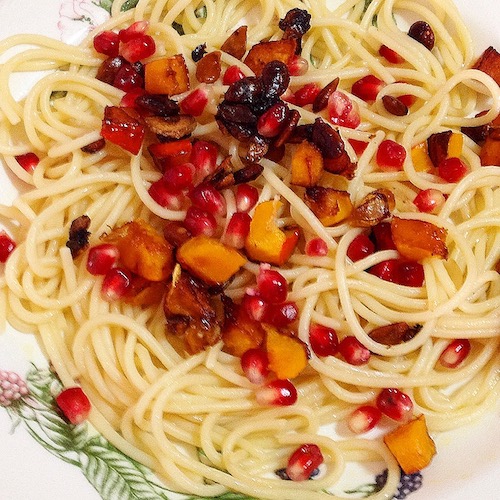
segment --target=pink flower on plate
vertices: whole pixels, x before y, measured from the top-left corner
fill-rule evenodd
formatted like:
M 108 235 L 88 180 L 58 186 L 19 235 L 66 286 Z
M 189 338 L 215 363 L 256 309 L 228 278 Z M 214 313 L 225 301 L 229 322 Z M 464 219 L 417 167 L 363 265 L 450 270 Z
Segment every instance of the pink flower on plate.
M 63 0 L 59 10 L 60 18 L 57 25 L 61 33 L 61 41 L 68 43 L 78 41 L 83 38 L 96 26 L 106 21 L 109 17 L 109 12 L 94 0 Z
M 29 390 L 24 380 L 17 374 L 13 372 L 2 370 L 0 370 L 0 406 L 6 407 L 10 405 L 14 402 L 29 394 Z

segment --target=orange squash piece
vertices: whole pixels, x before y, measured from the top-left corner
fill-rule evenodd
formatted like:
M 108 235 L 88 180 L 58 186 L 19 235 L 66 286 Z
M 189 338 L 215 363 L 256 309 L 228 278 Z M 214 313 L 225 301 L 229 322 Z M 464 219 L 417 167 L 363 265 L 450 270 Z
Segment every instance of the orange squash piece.
M 433 170 L 434 166 L 428 154 L 427 149 L 427 143 L 424 141 L 412 147 L 411 151 L 411 155 L 412 161 L 414 167 L 417 172 L 429 172 Z
M 316 185 L 319 181 L 323 173 L 323 158 L 321 153 L 317 147 L 308 141 L 302 141 L 296 148 L 293 153 L 291 161 L 291 184 L 304 187 L 308 187 Z
M 229 280 L 246 262 L 245 257 L 239 252 L 233 248 L 225 245 L 217 239 L 208 237 L 203 235 L 199 235 L 189 239 L 178 248 L 177 253 L 177 260 L 181 265 L 185 269 L 193 275 L 209 285 L 217 285 L 222 284 Z
M 265 65 L 270 62 L 276 60 L 288 64 L 295 54 L 297 41 L 291 38 L 274 41 L 264 41 L 252 46 L 245 59 L 244 63 L 259 77 Z
M 189 90 L 190 88 L 189 73 L 184 58 L 180 53 L 173 56 L 160 58 L 147 63 L 144 68 L 145 74 L 145 90 L 151 94 L 162 94 L 173 95 L 180 94 Z
M 104 240 L 114 244 L 118 247 L 122 264 L 131 271 L 150 281 L 162 281 L 168 278 L 172 272 L 174 265 L 173 248 L 150 224 L 143 220 L 139 219 L 127 223 L 113 230 Z
M 261 324 L 250 317 L 243 307 L 239 306 L 234 317 L 226 321 L 222 330 L 222 337 L 225 351 L 235 356 L 241 357 L 247 350 L 259 347 L 264 343 L 265 333 Z
M 308 351 L 306 346 L 299 338 L 280 332 L 270 325 L 262 324 L 266 334 L 266 339 L 265 344 L 269 362 L 269 369 L 273 371 L 279 379 L 294 378 L 305 369 L 308 363 Z
M 419 417 L 398 427 L 384 437 L 384 441 L 387 446 L 396 459 L 403 470 L 407 474 L 412 474 L 425 468 L 431 461 L 436 452 L 435 443 L 429 435 L 424 415 L 420 415 Z
M 317 186 L 306 189 L 305 198 L 305 204 L 309 207 L 322 223 L 325 226 L 332 226 L 350 217 L 353 210 L 353 206 L 348 192 L 328 187 Z
M 418 261 L 430 257 L 436 257 L 444 259 L 448 258 L 448 249 L 446 243 L 447 230 L 425 221 L 409 219 L 404 219 L 397 217 L 393 217 L 391 224 L 391 231 L 393 240 L 397 250 L 404 257 L 414 261 Z

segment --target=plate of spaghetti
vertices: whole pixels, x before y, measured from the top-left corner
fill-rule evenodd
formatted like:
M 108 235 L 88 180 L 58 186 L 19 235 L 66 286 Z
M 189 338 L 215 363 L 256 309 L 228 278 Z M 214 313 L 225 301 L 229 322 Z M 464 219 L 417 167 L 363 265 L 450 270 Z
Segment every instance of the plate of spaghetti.
M 67 498 L 69 492 L 83 499 L 350 499 L 492 499 L 498 496 L 500 360 L 500 42 L 497 26 L 500 10 L 497 0 L 99 0 L 68 0 L 18 3 L 0 0 L 0 152 L 2 187 L 0 197 L 0 411 L 2 494 L 8 498 Z

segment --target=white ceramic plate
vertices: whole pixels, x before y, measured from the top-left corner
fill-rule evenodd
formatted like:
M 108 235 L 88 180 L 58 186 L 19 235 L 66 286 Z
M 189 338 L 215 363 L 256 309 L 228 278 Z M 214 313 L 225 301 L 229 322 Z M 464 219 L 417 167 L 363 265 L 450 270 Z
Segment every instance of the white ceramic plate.
M 8 408 L 0 407 L 0 500 L 65 500 L 72 497 L 81 500 L 98 500 L 102 498 L 87 479 L 85 474 L 97 484 L 121 480 L 114 476 L 120 467 L 140 478 L 142 491 L 151 491 L 135 496 L 131 493 L 111 494 L 104 494 L 104 500 L 157 498 L 164 500 L 178 498 L 175 494 L 158 489 L 153 480 L 143 479 L 143 471 L 90 433 L 77 436 L 69 434 L 68 428 L 45 406 L 46 396 L 44 390 L 56 382 L 43 371 L 37 374 L 33 367 L 47 367 L 46 363 L 33 337 L 19 334 L 10 329 L 0 335 L 0 370 L 18 373 L 23 379 L 28 379 L 32 393 L 37 396 L 28 404 Z M 422 487 L 408 495 L 409 500 L 500 500 L 500 408 L 472 426 L 437 436 L 436 442 L 439 452 L 428 469 L 424 469 Z M 108 14 L 101 5 L 110 4 L 108 0 L 0 0 L 0 39 L 16 33 L 40 33 L 71 42 L 81 38 L 92 26 L 105 20 Z M 491 44 L 500 50 L 500 0 L 455 0 L 474 36 L 476 52 L 480 53 Z M 0 199 L 7 204 L 16 195 L 4 171 L 0 168 Z M 67 449 L 64 440 L 72 440 L 82 447 Z M 93 446 L 93 454 L 84 446 L 90 442 Z M 361 493 L 348 498 L 360 498 Z M 25 78 L 21 86 L 25 86 L 28 82 Z M 113 461 L 114 469 L 107 467 Z

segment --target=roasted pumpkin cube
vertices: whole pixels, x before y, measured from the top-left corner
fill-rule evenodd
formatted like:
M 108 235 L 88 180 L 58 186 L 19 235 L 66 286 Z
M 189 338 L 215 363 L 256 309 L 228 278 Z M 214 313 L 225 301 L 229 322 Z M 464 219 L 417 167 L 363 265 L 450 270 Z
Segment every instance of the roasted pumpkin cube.
M 308 187 L 316 185 L 319 181 L 323 173 L 323 158 L 321 153 L 317 147 L 308 141 L 302 141 L 294 150 L 291 161 L 291 182 L 292 184 L 304 187 Z
M 420 415 L 419 417 L 396 428 L 396 429 L 384 436 L 384 441 L 387 446 L 396 459 L 403 470 L 407 474 L 412 474 L 425 468 L 431 461 L 436 452 L 435 443 L 429 435 L 424 415 Z
M 483 53 L 474 65 L 473 68 L 478 69 L 482 71 L 490 76 L 495 80 L 498 85 L 500 85 L 500 54 L 494 47 L 490 46 Z
M 425 141 L 412 147 L 411 151 L 411 155 L 412 161 L 414 167 L 417 172 L 429 172 L 433 170 L 434 166 L 428 154 L 427 146 L 427 142 Z
M 189 73 L 183 55 L 178 54 L 173 56 L 156 59 L 145 64 L 145 90 L 151 94 L 159 94 L 176 95 L 188 91 L 190 88 Z
M 450 130 L 436 133 L 435 133 L 428 137 L 427 142 L 427 149 L 429 157 L 433 165 L 437 168 L 443 160 L 452 157 L 458 158 L 462 155 L 463 139 L 463 135 L 460 133 L 453 132 Z
M 178 248 L 177 253 L 177 260 L 181 265 L 185 269 L 193 275 L 209 285 L 217 285 L 222 284 L 229 280 L 246 263 L 246 259 L 242 254 L 233 248 L 225 245 L 217 239 L 208 237 L 203 235 L 199 235 L 189 239 Z
M 229 54 L 237 59 L 242 59 L 246 51 L 247 37 L 247 26 L 243 25 L 236 29 L 225 41 L 221 46 L 222 51 Z
M 265 345 L 269 361 L 269 369 L 273 371 L 279 379 L 294 378 L 305 369 L 308 363 L 308 349 L 305 343 L 301 341 L 298 337 L 285 333 L 279 331 L 271 325 L 263 324 L 266 335 Z
M 494 165 L 496 166 L 500 165 L 500 128 L 496 127 L 488 134 L 482 147 L 480 153 L 481 165 L 486 166 Z
M 315 186 L 306 189 L 305 198 L 305 204 L 309 207 L 322 223 L 325 226 L 332 226 L 349 218 L 353 210 L 353 206 L 348 192 L 334 189 L 334 188 L 319 186 Z
M 172 271 L 174 266 L 173 247 L 148 223 L 141 219 L 137 219 L 112 230 L 110 234 L 106 236 L 105 241 L 113 243 L 118 247 L 122 264 L 131 271 L 150 281 L 162 281 L 168 278 Z
M 259 77 L 265 65 L 270 62 L 276 60 L 288 64 L 295 54 L 297 44 L 295 39 L 290 38 L 276 41 L 267 41 L 261 42 L 252 46 L 245 59 L 244 63 Z
M 261 324 L 250 317 L 242 306 L 238 306 L 237 310 L 234 316 L 225 323 L 222 330 L 222 338 L 224 345 L 224 349 L 229 353 L 235 356 L 241 357 L 247 350 L 259 347 L 263 345 L 265 336 L 265 332 Z
M 446 239 L 447 233 L 446 229 L 439 227 L 429 222 L 420 220 L 410 219 L 404 219 L 397 217 L 393 217 L 391 224 L 391 231 L 393 240 L 397 250 L 404 257 L 410 260 L 417 261 L 430 257 L 436 257 L 446 259 L 448 256 L 448 249 L 446 243 Z

